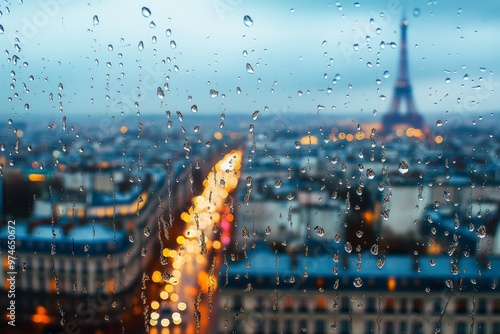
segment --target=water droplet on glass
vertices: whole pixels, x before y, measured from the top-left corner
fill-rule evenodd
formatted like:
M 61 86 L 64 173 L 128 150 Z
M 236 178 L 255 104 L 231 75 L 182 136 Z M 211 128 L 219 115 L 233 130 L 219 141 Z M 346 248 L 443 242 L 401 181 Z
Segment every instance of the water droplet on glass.
M 482 238 L 486 237 L 486 227 L 484 225 L 480 225 L 477 230 L 476 233 L 477 237 L 482 239 Z
M 389 71 L 384 71 L 383 76 L 385 77 L 383 78 L 388 78 L 390 75 Z
M 399 164 L 399 168 L 398 169 L 401 174 L 405 174 L 409 171 L 409 167 L 407 163 L 405 161 L 401 161 Z
M 322 237 L 324 234 L 324 229 L 320 226 L 319 225 L 315 227 L 314 230 L 318 236 Z
M 381 258 L 377 260 L 376 264 L 379 269 L 383 268 L 385 264 L 385 259 L 383 258 Z
M 271 227 L 269 226 L 268 225 L 265 229 L 265 233 L 266 235 L 270 235 L 271 231 Z
M 158 87 L 157 90 L 157 96 L 161 99 L 165 98 L 164 97 L 164 92 L 162 88 L 160 87 Z
M 144 45 L 143 41 L 140 41 L 138 44 L 138 50 L 141 51 L 144 49 Z
M 257 120 L 258 117 L 260 112 L 257 110 L 253 112 L 252 117 L 253 120 Z
M 147 237 L 149 237 L 151 233 L 151 231 L 149 227 L 147 225 L 144 229 L 144 235 Z
M 378 255 L 378 253 L 379 249 L 378 244 L 373 244 L 371 248 L 370 247 L 370 252 L 374 255 Z
M 93 18 L 93 26 L 97 26 L 99 23 L 99 19 L 97 15 L 94 15 Z
M 445 81 L 445 83 L 450 83 L 451 81 L 451 79 L 450 78 L 446 78 Z
M 144 8 L 143 6 L 141 11 L 143 16 L 145 17 L 149 17 L 151 16 L 151 12 L 149 8 L 145 7 Z
M 243 21 L 245 25 L 245 26 L 250 27 L 253 25 L 253 21 L 251 17 L 249 15 L 245 15 L 243 19 Z
M 344 248 L 347 253 L 351 253 L 352 251 L 352 246 L 350 242 L 346 242 L 345 246 Z
M 0 26 L 0 34 L 3 34 L 4 32 L 4 28 L 1 24 Z
M 210 92 L 210 97 L 213 98 L 217 97 L 218 95 L 218 91 L 211 89 Z
M 415 8 L 413 11 L 413 16 L 416 17 L 420 16 L 420 10 L 419 8 Z
M 436 125 L 437 127 L 441 127 L 443 124 L 442 120 L 437 120 Z
M 435 266 L 436 264 L 436 263 L 435 259 L 431 259 L 430 258 L 429 263 L 431 266 Z
M 195 113 L 199 110 L 198 109 L 197 105 L 192 105 L 191 110 L 194 114 Z
M 171 40 L 170 43 L 170 47 L 173 49 L 175 49 L 177 46 L 175 41 L 173 40 Z
M 276 189 L 277 188 L 280 188 L 282 184 L 282 181 L 279 179 L 277 179 L 274 185 Z
M 361 278 L 359 277 L 358 277 L 354 279 L 353 282 L 354 287 L 358 288 L 362 286 L 363 283 Z
M 300 149 L 301 145 L 299 141 L 295 141 L 295 147 L 296 149 Z
M 254 70 L 252 66 L 248 63 L 246 65 L 246 69 L 247 73 L 252 74 L 254 73 Z
M 145 246 L 144 245 L 141 249 L 141 256 L 146 257 L 147 255 L 147 251 Z
M 248 239 L 250 235 L 250 234 L 247 228 L 245 227 L 243 227 L 242 230 L 242 234 L 243 238 Z

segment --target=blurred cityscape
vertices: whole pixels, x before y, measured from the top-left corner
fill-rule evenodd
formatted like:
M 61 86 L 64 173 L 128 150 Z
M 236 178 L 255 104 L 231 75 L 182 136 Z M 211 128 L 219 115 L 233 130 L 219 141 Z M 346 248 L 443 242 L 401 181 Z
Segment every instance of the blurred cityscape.
M 414 106 L 406 61 L 406 41 L 403 32 L 400 70 L 390 111 L 382 119 L 371 115 L 363 119 L 333 119 L 319 114 L 311 118 L 293 114 L 201 116 L 167 112 L 160 117 L 79 120 L 10 120 L 0 128 L 0 202 L 3 267 L 0 273 L 6 294 L 11 288 L 8 272 L 15 272 L 16 330 L 35 333 L 376 333 L 500 333 L 500 294 L 498 290 L 500 259 L 500 147 L 496 115 L 473 116 L 470 122 L 449 122 L 445 119 L 424 120 Z M 9 222 L 15 222 L 15 260 L 9 261 L 8 252 Z M 12 321 L 8 299 L 0 299 L 4 322 Z M 399 110 L 402 100 L 409 104 L 405 115 Z

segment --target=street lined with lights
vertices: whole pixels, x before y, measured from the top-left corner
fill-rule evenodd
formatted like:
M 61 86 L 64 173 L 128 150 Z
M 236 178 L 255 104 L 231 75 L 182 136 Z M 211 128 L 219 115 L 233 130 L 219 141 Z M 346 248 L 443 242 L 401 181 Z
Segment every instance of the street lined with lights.
M 193 198 L 192 203 L 188 211 L 181 214 L 181 219 L 187 224 L 184 233 L 176 237 L 177 249 L 164 248 L 161 253 L 170 260 L 172 270 L 167 277 L 159 271 L 153 272 L 151 278 L 154 283 L 164 285 L 159 294 L 159 300 L 151 300 L 150 305 L 151 311 L 148 322 L 152 326 L 151 333 L 176 333 L 179 327 L 171 329 L 173 325 L 182 325 L 182 329 L 191 332 L 202 332 L 208 325 L 209 317 L 203 314 L 211 309 L 211 305 L 203 304 L 197 306 L 192 301 L 208 293 L 208 298 L 202 301 L 211 304 L 212 296 L 217 287 L 217 278 L 213 269 L 217 257 L 213 257 L 213 262 L 207 260 L 207 254 L 212 251 L 216 251 L 230 242 L 231 224 L 235 219 L 227 202 L 229 194 L 236 189 L 240 175 L 242 151 L 232 151 L 224 156 L 211 170 L 203 182 L 204 189 L 200 195 Z M 161 332 L 157 328 L 158 324 L 162 327 Z M 195 314 L 203 315 L 195 318 Z

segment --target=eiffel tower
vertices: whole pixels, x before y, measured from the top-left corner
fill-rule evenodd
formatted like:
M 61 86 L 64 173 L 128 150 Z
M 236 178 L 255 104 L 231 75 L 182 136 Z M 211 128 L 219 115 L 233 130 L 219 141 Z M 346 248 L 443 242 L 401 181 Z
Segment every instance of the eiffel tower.
M 407 33 L 408 21 L 404 18 L 401 23 L 401 34 L 399 70 L 398 77 L 394 90 L 394 95 L 391 107 L 388 113 L 385 114 L 382 119 L 382 126 L 380 132 L 381 136 L 387 136 L 395 134 L 401 135 L 405 130 L 408 136 L 414 136 L 422 139 L 430 134 L 430 130 L 423 118 L 416 110 L 412 95 L 412 89 L 409 79 L 407 49 Z M 400 112 L 401 103 L 406 101 L 407 112 L 404 114 Z M 410 134 L 406 130 L 413 128 Z

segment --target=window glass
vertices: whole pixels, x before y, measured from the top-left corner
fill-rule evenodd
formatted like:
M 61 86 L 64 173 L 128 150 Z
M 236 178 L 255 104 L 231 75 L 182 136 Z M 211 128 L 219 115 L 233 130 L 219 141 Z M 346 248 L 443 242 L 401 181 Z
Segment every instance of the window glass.
M 499 332 L 500 228 L 499 94 L 498 33 L 500 4 L 488 0 L 447 2 L 430 0 L 272 2 L 260 0 L 118 1 L 17 0 L 0 2 L 0 193 L 1 313 L 7 333 L 27 332 L 46 333 L 356 333 Z

